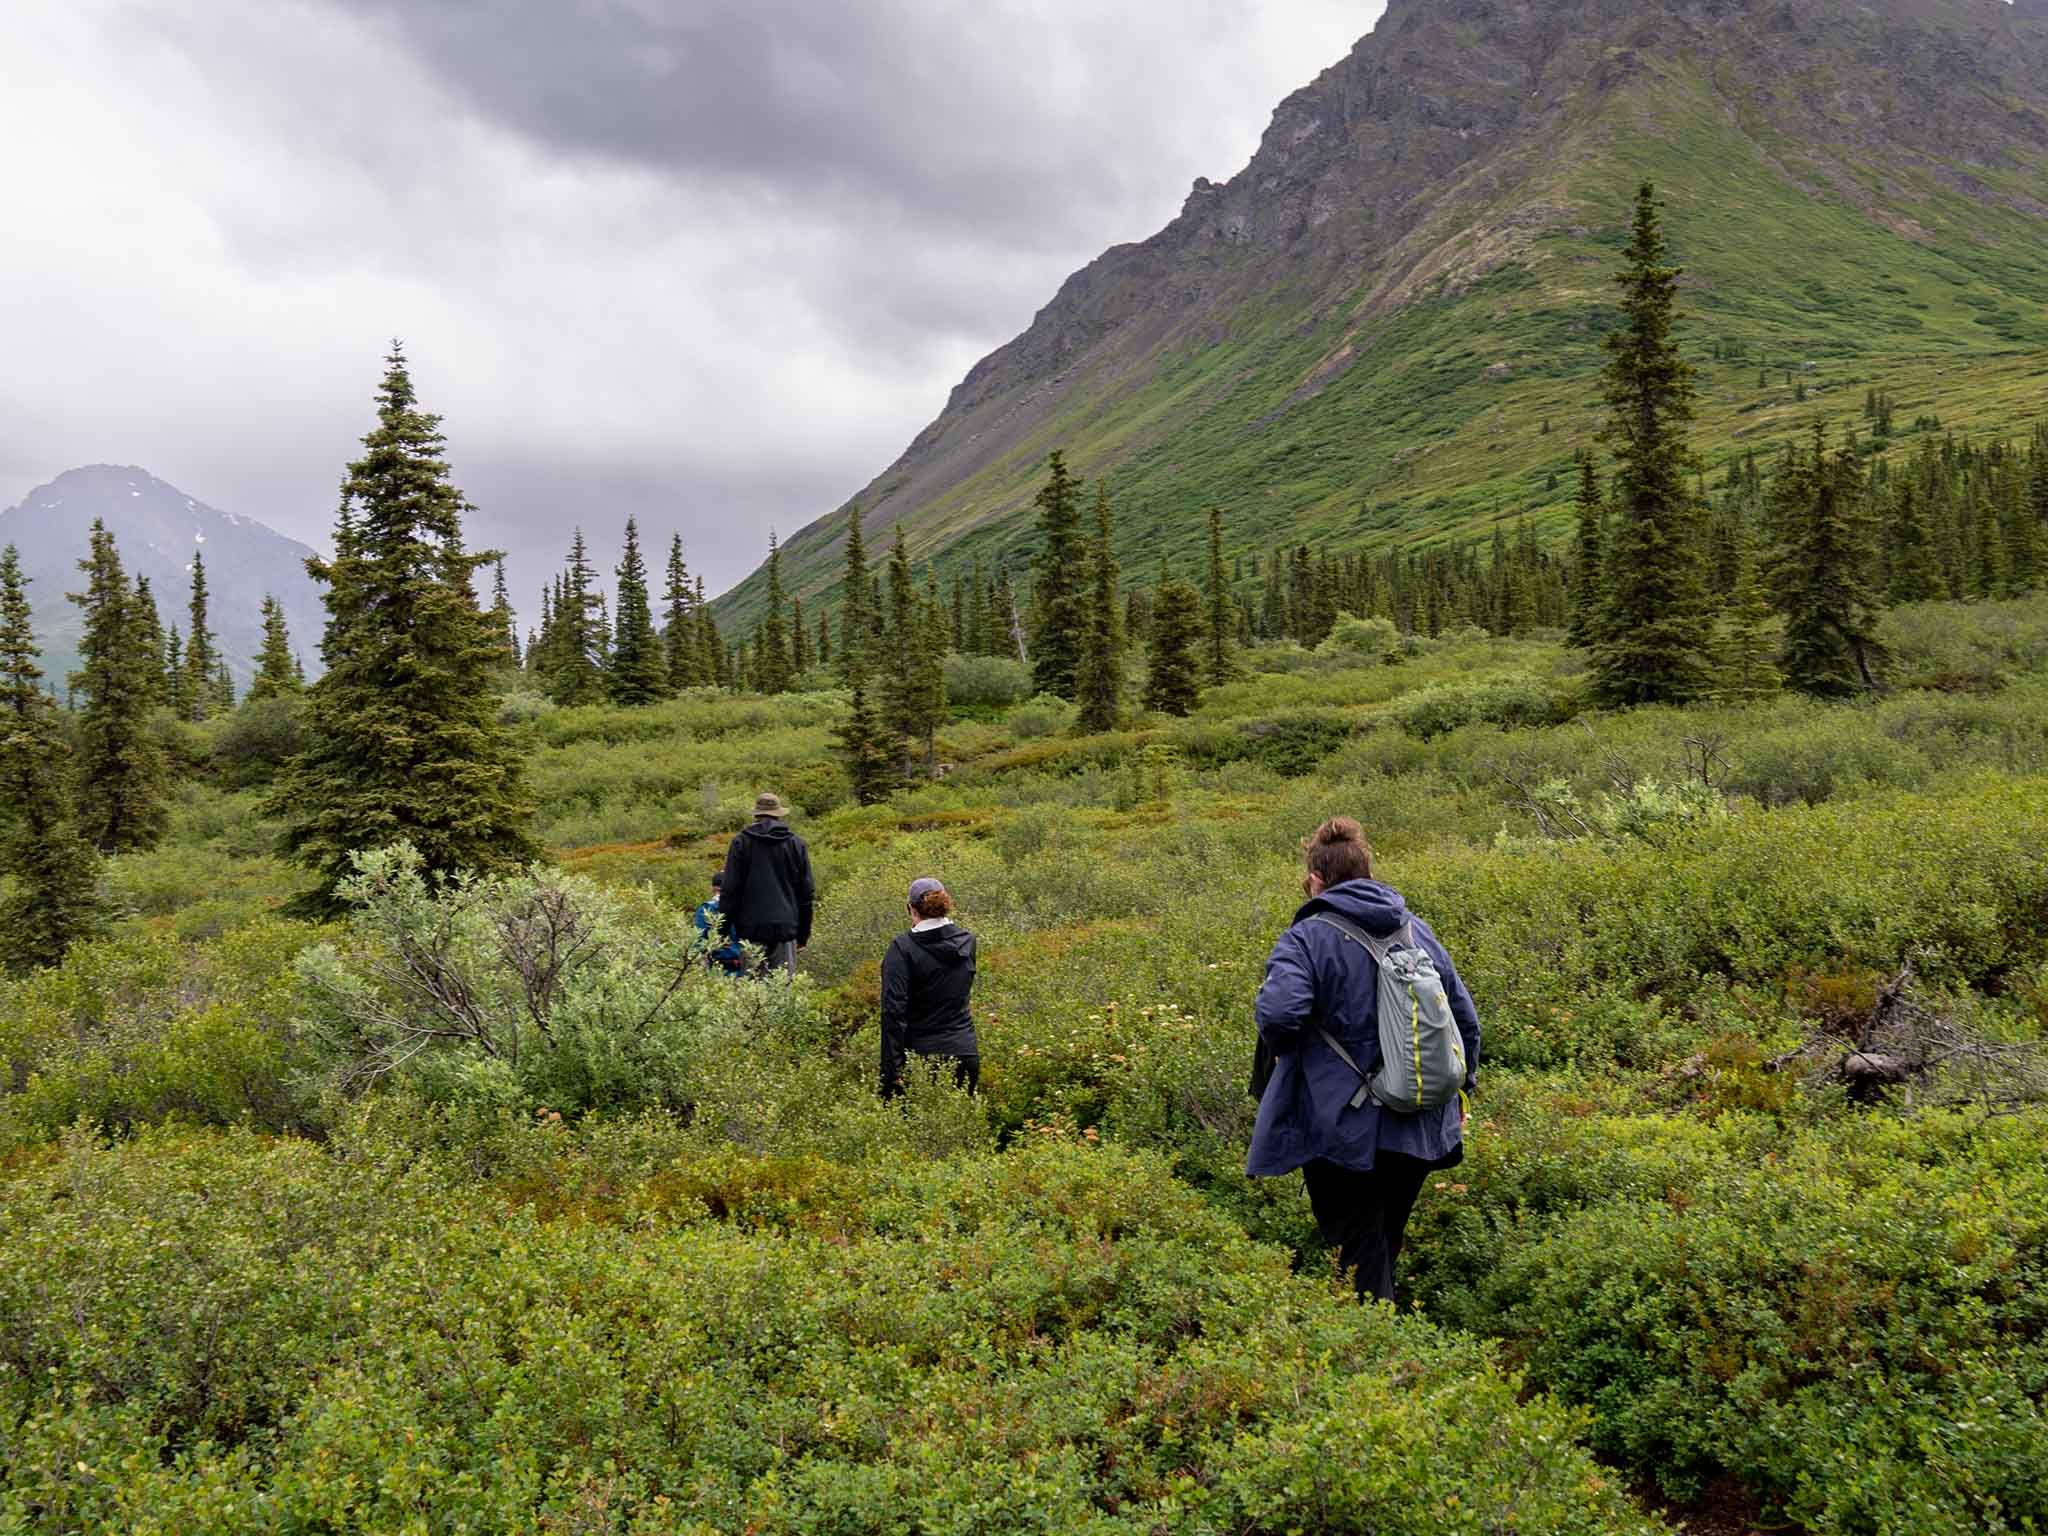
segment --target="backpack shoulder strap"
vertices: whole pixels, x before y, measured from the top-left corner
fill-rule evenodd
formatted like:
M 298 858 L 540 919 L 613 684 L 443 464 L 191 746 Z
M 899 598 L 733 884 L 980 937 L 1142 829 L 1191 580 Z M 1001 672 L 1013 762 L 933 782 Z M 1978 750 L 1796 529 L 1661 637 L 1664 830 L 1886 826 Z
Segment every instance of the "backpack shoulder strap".
M 1367 949 L 1378 964 L 1385 965 L 1386 947 L 1357 925 L 1333 913 L 1318 912 L 1311 915 L 1306 921 L 1318 922 L 1335 929 L 1349 939 Z M 1323 1041 L 1360 1080 L 1360 1085 L 1349 1101 L 1349 1108 L 1358 1109 L 1373 1098 L 1368 1075 L 1344 1044 L 1326 1028 L 1319 1027 L 1317 1032 Z
M 1407 924 L 1385 939 L 1376 938 L 1358 925 L 1332 912 L 1318 911 L 1305 920 L 1331 927 L 1368 950 L 1377 962 L 1384 963 L 1387 955 L 1398 943 L 1409 935 L 1410 930 Z

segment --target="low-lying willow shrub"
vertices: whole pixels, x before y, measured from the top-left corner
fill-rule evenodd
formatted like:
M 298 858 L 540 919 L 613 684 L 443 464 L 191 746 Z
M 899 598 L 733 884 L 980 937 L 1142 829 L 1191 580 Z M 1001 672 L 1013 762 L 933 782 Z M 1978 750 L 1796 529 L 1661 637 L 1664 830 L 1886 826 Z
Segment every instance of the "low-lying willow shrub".
M 1617 1112 L 1609 1089 L 1585 1079 L 1510 1089 L 1474 1137 L 1468 1162 L 1424 1193 L 1410 1251 L 1433 1317 L 1502 1339 L 1536 1383 L 1595 1410 L 1595 1447 L 1684 1500 L 1717 1473 L 1731 1473 L 1760 1495 L 1775 1517 L 1815 1531 L 1913 1534 L 2037 1531 L 2048 1516 L 2048 1111 L 1987 1121 L 1975 1114 L 1777 1116 L 1740 1112 L 1703 1120 Z
M 1657 1530 L 1577 1446 L 1578 1418 L 1493 1367 L 1482 1348 L 1301 1278 L 1187 1193 L 1153 1160 L 1062 1143 L 945 1164 L 832 1165 L 672 1161 L 610 1198 L 622 1221 L 584 1205 L 558 1215 L 502 1185 L 465 1186 L 447 1167 L 367 1142 L 343 1143 L 341 1158 L 301 1144 L 158 1134 L 109 1151 L 75 1140 L 57 1156 L 6 1176 L 0 1211 L 0 1530 L 222 1533 L 326 1530 L 1154 1533 L 1312 1530 L 1641 1533 Z

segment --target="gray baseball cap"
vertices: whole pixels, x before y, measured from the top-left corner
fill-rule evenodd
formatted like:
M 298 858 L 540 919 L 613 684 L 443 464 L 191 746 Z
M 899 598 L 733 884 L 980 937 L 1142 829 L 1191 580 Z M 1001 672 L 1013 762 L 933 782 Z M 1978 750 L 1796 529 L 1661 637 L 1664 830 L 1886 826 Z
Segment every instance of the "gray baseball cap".
M 940 891 L 944 889 L 942 882 L 935 878 L 927 876 L 918 878 L 912 881 L 909 888 L 908 902 L 913 908 L 927 895 L 935 891 Z

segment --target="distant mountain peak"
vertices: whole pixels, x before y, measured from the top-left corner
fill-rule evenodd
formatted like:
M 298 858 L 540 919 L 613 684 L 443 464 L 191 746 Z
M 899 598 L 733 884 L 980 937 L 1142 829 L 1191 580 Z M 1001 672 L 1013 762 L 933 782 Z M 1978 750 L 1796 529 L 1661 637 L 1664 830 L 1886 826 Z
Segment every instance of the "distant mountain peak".
M 111 531 L 130 578 L 147 577 L 164 625 L 185 629 L 194 552 L 203 550 L 208 576 L 210 624 L 234 674 L 246 682 L 261 644 L 261 602 L 274 595 L 284 606 L 294 648 L 310 671 L 316 671 L 325 609 L 304 564 L 315 551 L 250 517 L 212 507 L 137 465 L 93 464 L 66 470 L 0 514 L 0 545 L 13 543 L 20 549 L 46 674 L 59 682 L 75 665 L 81 613 L 65 596 L 79 587 L 78 561 L 86 555 L 89 526 L 97 518 Z

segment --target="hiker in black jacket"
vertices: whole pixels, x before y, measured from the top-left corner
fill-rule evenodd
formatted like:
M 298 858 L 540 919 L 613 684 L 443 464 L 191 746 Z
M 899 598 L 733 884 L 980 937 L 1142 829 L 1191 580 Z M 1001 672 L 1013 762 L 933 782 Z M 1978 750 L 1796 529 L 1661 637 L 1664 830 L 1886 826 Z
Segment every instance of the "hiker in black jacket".
M 922 876 L 910 885 L 908 907 L 913 926 L 893 940 L 882 963 L 881 1032 L 881 1094 L 886 1099 L 901 1093 L 907 1052 L 926 1058 L 951 1058 L 956 1083 L 973 1092 L 978 1084 L 979 1052 L 969 1002 L 975 975 L 975 936 L 952 921 L 953 901 L 939 880 Z
M 722 874 L 721 903 L 733 938 L 760 948 L 765 956 L 759 975 L 778 968 L 793 975 L 796 953 L 806 947 L 811 935 L 815 890 L 807 846 L 786 824 L 786 809 L 775 793 L 763 792 L 756 800 L 753 823 L 732 839 Z

